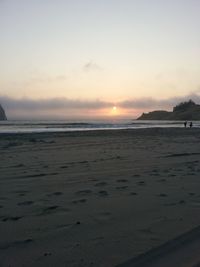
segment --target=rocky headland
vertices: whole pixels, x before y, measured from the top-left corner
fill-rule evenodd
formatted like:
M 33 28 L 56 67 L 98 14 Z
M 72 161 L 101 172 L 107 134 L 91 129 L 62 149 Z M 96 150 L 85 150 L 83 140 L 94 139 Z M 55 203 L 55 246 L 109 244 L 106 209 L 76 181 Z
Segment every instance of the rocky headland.
M 186 102 L 182 102 L 173 108 L 173 111 L 158 110 L 147 113 L 143 113 L 140 117 L 137 118 L 137 120 L 200 120 L 200 105 L 196 104 L 194 101 L 190 100 Z
M 6 114 L 2 106 L 1 105 L 0 103 L 0 121 L 7 120 Z

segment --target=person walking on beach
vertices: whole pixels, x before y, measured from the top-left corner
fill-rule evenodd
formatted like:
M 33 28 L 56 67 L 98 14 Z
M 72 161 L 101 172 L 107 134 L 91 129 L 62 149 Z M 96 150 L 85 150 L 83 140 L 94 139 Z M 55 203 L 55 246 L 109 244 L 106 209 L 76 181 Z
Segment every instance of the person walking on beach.
M 187 125 L 187 121 L 184 122 L 184 126 L 186 129 Z
M 193 126 L 193 123 L 191 121 L 190 123 L 190 128 L 194 127 Z

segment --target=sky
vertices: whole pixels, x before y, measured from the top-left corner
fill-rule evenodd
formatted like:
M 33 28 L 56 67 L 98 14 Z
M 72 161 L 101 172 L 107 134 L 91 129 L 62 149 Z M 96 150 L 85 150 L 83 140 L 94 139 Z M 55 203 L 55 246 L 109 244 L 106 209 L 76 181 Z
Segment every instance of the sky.
M 200 66 L 199 62 L 200 50 L 200 18 L 200 0 L 62 0 L 0 0 L 0 101 L 10 118 L 56 118 L 60 119 L 90 117 L 137 117 L 141 112 L 164 108 L 170 110 L 177 101 L 184 101 L 192 97 L 199 102 L 200 88 Z

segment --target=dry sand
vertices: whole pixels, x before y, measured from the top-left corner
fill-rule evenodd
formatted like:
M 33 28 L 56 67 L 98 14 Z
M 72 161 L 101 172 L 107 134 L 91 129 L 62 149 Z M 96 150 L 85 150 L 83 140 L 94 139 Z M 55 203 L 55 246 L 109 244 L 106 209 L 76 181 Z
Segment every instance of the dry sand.
M 63 266 L 76 267 L 80 266 L 111 267 L 122 263 L 164 243 L 200 225 L 200 129 L 171 129 L 150 129 L 82 132 L 66 133 L 32 134 L 22 134 L 0 135 L 0 267 L 37 266 Z

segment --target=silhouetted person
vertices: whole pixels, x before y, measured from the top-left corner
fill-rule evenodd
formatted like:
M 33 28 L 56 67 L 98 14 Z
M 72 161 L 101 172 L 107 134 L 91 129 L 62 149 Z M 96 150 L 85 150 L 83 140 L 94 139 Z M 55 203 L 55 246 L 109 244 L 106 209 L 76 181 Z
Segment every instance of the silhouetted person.
M 187 125 L 187 121 L 184 122 L 184 126 L 186 129 Z
M 191 121 L 189 126 L 190 126 L 191 129 L 193 127 L 193 123 Z

